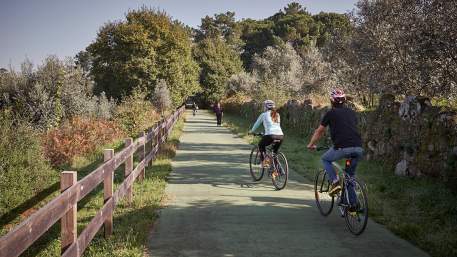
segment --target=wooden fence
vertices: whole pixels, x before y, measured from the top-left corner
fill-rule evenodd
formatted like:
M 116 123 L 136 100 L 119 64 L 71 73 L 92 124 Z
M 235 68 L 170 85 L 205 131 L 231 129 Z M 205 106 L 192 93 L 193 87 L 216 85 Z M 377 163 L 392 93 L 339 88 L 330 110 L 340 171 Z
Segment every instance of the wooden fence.
M 114 149 L 104 149 L 104 163 L 78 182 L 75 171 L 65 171 L 61 173 L 61 194 L 52 200 L 0 239 L 0 257 L 15 257 L 20 255 L 54 224 L 61 220 L 61 242 L 62 256 L 80 257 L 98 231 L 103 225 L 105 237 L 109 237 L 113 231 L 113 212 L 116 205 L 125 196 L 129 204 L 133 199 L 132 189 L 135 179 L 142 180 L 144 176 L 144 170 L 155 158 L 160 147 L 167 138 L 176 122 L 184 111 L 184 105 L 167 118 L 160 121 L 146 133 L 142 133 L 134 142 L 131 138 L 125 139 L 125 148 L 114 155 Z M 104 205 L 81 233 L 78 238 L 77 229 L 77 203 L 86 196 L 102 182 L 104 186 Z M 119 186 L 117 191 L 113 193 L 113 182 L 114 172 L 121 164 L 125 164 L 124 181 Z M 133 168 L 133 155 L 139 149 L 141 160 L 137 166 Z M 151 148 L 150 153 L 145 152 L 145 145 L 150 142 Z

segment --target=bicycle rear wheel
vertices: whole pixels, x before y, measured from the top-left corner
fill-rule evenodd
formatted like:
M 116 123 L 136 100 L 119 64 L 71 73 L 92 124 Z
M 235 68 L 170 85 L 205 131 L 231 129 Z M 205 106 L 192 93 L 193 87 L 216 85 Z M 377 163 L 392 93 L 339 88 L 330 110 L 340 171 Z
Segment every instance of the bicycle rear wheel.
M 261 167 L 261 159 L 260 152 L 257 146 L 254 146 L 252 150 L 251 149 L 250 160 L 250 173 L 254 181 L 258 181 L 261 180 L 264 174 L 264 168 Z
M 277 169 L 272 172 L 271 180 L 272 179 L 273 186 L 278 190 L 280 190 L 285 188 L 288 180 L 288 165 L 287 160 L 284 154 L 280 152 L 279 151 L 276 155 L 277 164 L 276 162 L 273 166 Z
M 368 219 L 368 199 L 364 183 L 354 177 L 354 187 L 356 194 L 357 203 L 355 212 L 349 212 L 348 209 L 350 208 L 346 208 L 345 215 L 345 220 L 348 228 L 352 234 L 356 235 L 360 235 L 365 229 L 367 225 Z
M 323 216 L 328 216 L 331 212 L 333 208 L 334 202 L 334 196 L 329 196 L 329 191 L 331 186 L 329 181 L 328 180 L 326 172 L 323 169 L 316 174 L 314 186 L 316 204 L 320 212 Z

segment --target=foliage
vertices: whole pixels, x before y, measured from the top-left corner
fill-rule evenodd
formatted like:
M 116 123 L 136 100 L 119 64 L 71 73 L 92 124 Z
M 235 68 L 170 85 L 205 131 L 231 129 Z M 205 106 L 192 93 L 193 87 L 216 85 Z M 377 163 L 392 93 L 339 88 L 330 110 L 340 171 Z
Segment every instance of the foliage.
M 15 120 L 9 112 L 2 111 L 0 114 L 0 131 L 1 131 L 0 144 L 0 216 L 4 215 L 20 205 L 27 200 L 33 197 L 42 190 L 48 187 L 53 183 L 58 181 L 58 173 L 52 169 L 48 162 L 43 156 L 38 133 L 27 123 Z
M 201 24 L 199 29 L 195 31 L 195 38 L 197 42 L 201 41 L 207 38 L 223 38 L 226 43 L 231 46 L 237 49 L 241 47 L 243 43 L 240 38 L 241 32 L 240 24 L 235 21 L 235 12 L 227 12 L 225 13 L 215 14 L 214 17 L 205 16 L 205 17 L 201 19 Z
M 147 88 L 151 93 L 158 79 L 165 79 L 169 87 L 172 102 L 174 106 L 180 105 L 190 95 L 194 94 L 198 89 L 197 79 L 198 73 L 198 66 L 192 58 L 191 49 L 191 43 L 188 31 L 181 23 L 172 20 L 166 13 L 143 7 L 138 10 L 132 10 L 127 13 L 125 21 L 111 22 L 105 25 L 100 29 L 96 41 L 87 47 L 87 51 L 92 58 L 91 73 L 96 83 L 95 90 L 97 94 L 103 91 L 109 96 L 120 100 L 123 95 L 130 95 L 135 87 Z
M 54 56 L 50 56 L 45 59 L 43 64 L 34 69 L 33 64 L 27 60 L 22 64 L 22 68 L 20 72 L 10 71 L 6 72 L 0 76 L 0 108 L 9 108 L 18 119 L 29 121 L 35 127 L 45 130 L 53 127 L 57 127 L 63 121 L 80 115 L 109 118 L 115 103 L 107 98 L 103 93 L 98 97 L 92 96 L 92 83 L 83 73 L 79 67 L 75 67 L 71 58 L 63 62 Z
M 241 94 L 248 95 L 254 90 L 258 83 L 257 78 L 251 74 L 246 72 L 241 72 L 231 76 L 227 81 L 227 96 L 230 97 L 233 95 L 237 94 Z
M 154 111 L 154 107 L 152 103 L 147 99 L 147 93 L 143 90 L 135 89 L 130 96 L 125 97 L 121 103 L 117 106 L 113 117 L 116 124 L 119 125 L 124 132 L 131 137 L 136 137 L 140 132 L 144 131 L 153 125 L 160 118 L 158 114 Z
M 119 139 L 123 136 L 123 133 L 119 127 L 113 122 L 105 120 L 90 118 L 74 117 L 58 128 L 49 131 L 45 134 L 43 139 L 44 153 L 54 166 L 71 163 L 74 157 L 94 152 L 96 148 Z
M 169 109 L 171 105 L 170 94 L 169 90 L 168 89 L 167 84 L 165 80 L 159 80 L 157 84 L 154 89 L 153 98 L 153 103 L 159 112 L 163 115 L 164 112 Z
M 273 47 L 267 47 L 262 55 L 254 57 L 253 70 L 253 74 L 259 82 L 253 91 L 257 99 L 271 99 L 281 104 L 292 98 L 297 97 L 303 86 L 303 79 L 302 75 L 303 71 L 302 66 L 302 60 L 290 44 L 285 44 L 285 45 Z
M 244 42 L 243 52 L 241 56 L 244 64 L 245 68 L 251 69 L 253 58 L 256 54 L 260 54 L 269 46 L 273 46 L 285 43 L 289 43 L 299 52 L 304 48 L 312 46 L 322 47 L 330 39 L 332 34 L 336 31 L 347 34 L 352 30 L 352 25 L 346 15 L 333 13 L 322 13 L 312 16 L 306 9 L 296 2 L 292 2 L 283 9 L 266 19 L 257 21 L 251 19 L 247 19 L 240 22 L 241 38 Z
M 317 47 L 308 47 L 301 50 L 303 72 L 302 76 L 305 84 L 303 89 L 305 93 L 325 93 L 330 92 L 331 89 L 336 87 L 340 88 L 344 88 L 345 86 L 343 82 L 340 78 L 340 70 L 333 68 L 330 63 L 326 61 L 321 52 Z
M 457 38 L 456 28 L 453 24 L 457 23 L 457 5 L 452 1 L 444 1 L 434 0 L 420 1 L 382 0 L 378 1 L 360 0 L 357 4 L 357 11 L 351 16 L 354 29 L 350 37 L 337 33 L 331 41 L 329 60 L 337 66 L 345 70 L 347 84 L 356 86 L 355 90 L 368 93 L 389 93 L 407 95 L 425 95 L 431 97 L 442 97 L 446 99 L 456 98 L 457 79 L 454 72 L 457 67 L 457 51 L 454 45 Z
M 201 68 L 200 81 L 203 91 L 203 96 L 206 101 L 213 102 L 218 100 L 225 96 L 227 90 L 226 83 L 230 76 L 241 71 L 242 70 L 241 61 L 237 52 L 220 38 L 216 37 L 217 38 L 207 38 L 198 43 L 194 55 Z

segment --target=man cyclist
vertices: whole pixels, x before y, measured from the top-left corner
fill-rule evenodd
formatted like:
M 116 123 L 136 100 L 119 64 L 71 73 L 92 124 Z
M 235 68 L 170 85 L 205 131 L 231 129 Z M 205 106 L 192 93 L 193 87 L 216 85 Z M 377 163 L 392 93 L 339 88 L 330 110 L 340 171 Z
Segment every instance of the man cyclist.
M 357 128 L 357 119 L 355 111 L 344 106 L 346 100 L 346 96 L 342 90 L 336 89 L 331 92 L 330 97 L 332 108 L 323 117 L 319 126 L 315 131 L 307 147 L 310 149 L 316 149 L 316 143 L 324 134 L 327 126 L 329 126 L 332 141 L 334 146 L 325 153 L 321 157 L 324 168 L 332 185 L 328 194 L 332 196 L 341 191 L 340 181 L 331 163 L 344 158 L 351 158 L 351 165 L 346 172 L 350 177 L 354 177 L 357 164 L 363 155 L 362 140 Z M 350 211 L 353 211 L 356 199 L 354 184 L 348 183 L 348 189 L 350 205 Z
M 276 109 L 275 104 L 272 100 L 265 100 L 264 103 L 264 112 L 260 114 L 257 120 L 249 132 L 251 135 L 259 127 L 262 122 L 265 131 L 264 135 L 258 144 L 261 155 L 262 167 L 269 165 L 267 164 L 265 158 L 266 147 L 271 144 L 272 144 L 274 140 L 279 141 L 274 145 L 273 149 L 274 153 L 277 153 L 281 145 L 284 135 L 282 130 L 280 126 L 280 116 Z
M 198 108 L 197 104 L 194 102 L 193 101 L 192 107 L 193 111 L 193 115 L 195 116 L 197 112 Z

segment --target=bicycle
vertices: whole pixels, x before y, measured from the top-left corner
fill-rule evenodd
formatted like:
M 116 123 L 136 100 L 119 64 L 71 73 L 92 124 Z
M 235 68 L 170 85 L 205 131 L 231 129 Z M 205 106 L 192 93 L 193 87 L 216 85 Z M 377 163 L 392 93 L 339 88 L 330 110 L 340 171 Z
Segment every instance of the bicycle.
M 333 163 L 334 168 L 340 178 L 342 185 L 342 190 L 337 194 L 332 196 L 328 194 L 331 187 L 331 182 L 326 178 L 327 174 L 324 169 L 317 172 L 314 183 L 315 198 L 318 209 L 323 216 L 328 216 L 332 210 L 336 199 L 341 216 L 345 218 L 347 227 L 352 234 L 359 235 L 363 233 L 367 225 L 368 219 L 368 199 L 365 184 L 360 180 L 354 177 L 350 177 L 345 171 L 351 166 L 352 157 L 346 158 L 344 170 L 337 162 Z M 350 206 L 349 195 L 347 188 L 350 182 L 354 187 L 356 195 L 356 211 L 349 211 Z M 317 151 L 330 149 L 327 147 L 318 147 Z
M 288 165 L 287 160 L 284 154 L 280 152 L 275 154 L 272 150 L 273 145 L 281 141 L 277 140 L 274 140 L 273 143 L 266 148 L 265 159 L 270 163 L 269 167 L 263 167 L 261 164 L 261 154 L 257 145 L 252 148 L 250 156 L 250 173 L 254 181 L 260 181 L 263 177 L 266 169 L 268 169 L 268 174 L 272 181 L 273 186 L 278 190 L 285 189 L 288 179 Z M 252 135 L 260 137 L 264 135 L 261 133 Z

